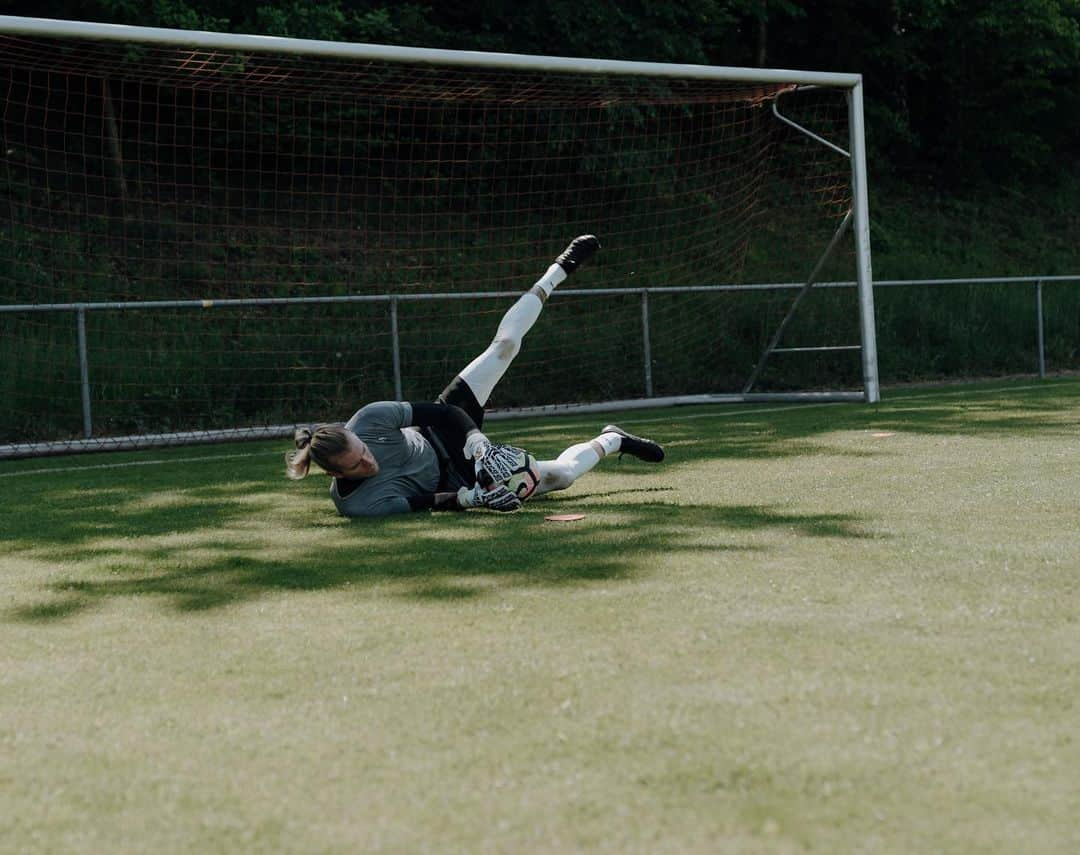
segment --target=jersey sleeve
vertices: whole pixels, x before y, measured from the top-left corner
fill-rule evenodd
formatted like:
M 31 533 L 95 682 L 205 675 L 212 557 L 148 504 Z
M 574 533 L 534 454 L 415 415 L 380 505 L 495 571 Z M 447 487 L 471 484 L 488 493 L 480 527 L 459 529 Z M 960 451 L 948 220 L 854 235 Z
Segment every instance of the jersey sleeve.
M 426 510 L 437 511 L 460 511 L 466 509 L 459 504 L 457 492 L 452 491 L 448 492 L 441 492 L 410 497 L 408 501 L 411 509 L 418 512 Z
M 388 430 L 397 429 L 411 426 L 413 417 L 412 406 L 409 402 L 381 401 L 368 404 L 357 411 L 349 420 L 344 427 L 355 432 L 359 429 L 377 430 L 382 429 Z
M 357 508 L 342 507 L 340 510 L 343 515 L 352 518 L 364 518 L 381 517 L 412 512 L 413 508 L 407 498 L 400 496 L 392 496 Z

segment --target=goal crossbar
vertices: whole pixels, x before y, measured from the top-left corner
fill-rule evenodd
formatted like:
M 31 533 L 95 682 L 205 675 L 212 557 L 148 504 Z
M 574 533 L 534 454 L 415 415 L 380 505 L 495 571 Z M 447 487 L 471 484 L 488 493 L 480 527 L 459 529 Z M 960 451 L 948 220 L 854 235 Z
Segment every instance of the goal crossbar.
M 0 15 L 0 33 L 55 38 L 72 38 L 183 46 L 232 51 L 306 55 L 355 60 L 575 73 L 608 74 L 824 86 L 851 88 L 861 84 L 860 74 L 631 61 L 437 49 L 184 30 Z

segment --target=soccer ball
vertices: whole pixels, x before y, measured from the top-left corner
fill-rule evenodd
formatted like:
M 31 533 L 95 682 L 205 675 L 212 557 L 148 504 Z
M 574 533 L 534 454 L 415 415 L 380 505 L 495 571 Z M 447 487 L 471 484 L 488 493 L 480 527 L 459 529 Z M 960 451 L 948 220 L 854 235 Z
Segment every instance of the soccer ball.
M 505 483 L 506 487 L 523 501 L 529 498 L 535 491 L 539 485 L 541 476 L 539 465 L 535 457 L 523 449 L 516 449 L 517 453 L 516 459 L 512 465 L 512 473 Z

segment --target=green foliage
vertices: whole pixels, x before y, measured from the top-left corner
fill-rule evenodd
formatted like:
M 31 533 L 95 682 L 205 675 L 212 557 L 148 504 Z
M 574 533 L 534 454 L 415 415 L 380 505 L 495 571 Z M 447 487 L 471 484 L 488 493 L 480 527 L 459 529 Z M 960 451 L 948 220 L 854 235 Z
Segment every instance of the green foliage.
M 663 0 L 659 2 L 603 0 L 585 4 L 567 0 L 484 0 L 473 4 L 389 3 L 384 0 L 332 0 L 317 4 L 301 0 L 45 0 L 35 3 L 18 0 L 8 4 L 8 13 L 190 29 L 217 30 L 318 39 L 654 61 L 746 65 L 764 62 L 773 66 L 861 72 L 865 76 L 870 145 L 877 154 L 876 167 L 930 185 L 950 186 L 1008 181 L 1018 176 L 1052 179 L 1062 163 L 1076 162 L 1080 151 L 1080 5 L 1080 0 L 896 0 L 871 4 L 847 0 Z
M 961 0 L 898 0 L 892 3 L 856 4 L 843 0 L 815 3 L 813 14 L 777 39 L 790 39 L 801 64 L 811 68 L 860 71 L 866 78 L 870 143 L 881 156 L 876 168 L 925 183 L 951 186 L 1057 174 L 1062 164 L 1075 162 L 1080 146 L 1075 116 L 1080 106 L 1080 3 L 1076 0 L 988 0 L 975 4 Z

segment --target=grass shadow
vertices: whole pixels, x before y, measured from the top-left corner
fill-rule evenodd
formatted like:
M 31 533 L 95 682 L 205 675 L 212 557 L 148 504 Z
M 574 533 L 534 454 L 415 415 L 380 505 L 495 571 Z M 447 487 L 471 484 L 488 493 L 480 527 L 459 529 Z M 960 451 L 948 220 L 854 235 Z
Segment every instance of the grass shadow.
M 44 586 L 51 600 L 13 608 L 8 614 L 14 621 L 52 623 L 114 599 L 137 597 L 159 599 L 178 611 L 204 611 L 242 602 L 270 593 L 350 588 L 353 592 L 389 584 L 400 595 L 431 602 L 470 599 L 498 589 L 529 587 L 553 588 L 632 579 L 655 565 L 655 556 L 753 552 L 765 547 L 746 542 L 742 534 L 777 528 L 807 537 L 869 538 L 864 519 L 836 514 L 800 514 L 762 506 L 722 506 L 613 501 L 610 492 L 537 503 L 510 517 L 475 514 L 420 515 L 339 525 L 275 556 L 247 541 L 222 539 L 219 534 L 193 554 L 182 546 L 171 552 L 153 544 L 129 543 L 119 566 L 106 563 Z M 586 515 L 588 522 L 565 525 L 546 523 L 542 518 L 565 504 Z
M 769 530 L 801 537 L 855 540 L 878 537 L 869 516 L 793 510 L 777 504 L 728 504 L 695 495 L 696 502 L 683 501 L 676 487 L 656 483 L 656 469 L 634 460 L 604 463 L 604 473 L 618 477 L 618 488 L 555 494 L 510 517 L 487 514 L 419 514 L 390 519 L 350 522 L 333 515 L 323 483 L 289 484 L 282 479 L 277 460 L 232 460 L 156 468 L 138 467 L 19 479 L 17 489 L 0 495 L 0 553 L 56 570 L 42 588 L 46 599 L 8 609 L 10 619 L 46 625 L 122 596 L 157 599 L 180 611 L 208 611 L 276 592 L 393 586 L 396 593 L 427 602 L 468 600 L 505 587 L 561 587 L 632 579 L 656 567 L 658 557 L 785 548 L 748 537 Z M 669 462 L 689 469 L 712 460 L 785 459 L 797 455 L 845 453 L 829 436 L 839 431 L 898 431 L 927 435 L 959 434 L 990 437 L 1075 436 L 1073 415 L 1080 410 L 1080 382 L 1058 382 L 1026 389 L 1001 389 L 977 399 L 912 392 L 876 405 L 749 410 L 713 418 L 699 410 L 669 410 L 647 418 L 657 437 L 670 445 Z M 583 428 L 569 421 L 514 429 L 513 436 L 535 434 L 537 452 L 546 453 L 579 436 Z M 545 514 L 570 509 L 587 514 L 587 523 L 558 526 L 542 521 Z M 889 454 L 885 446 L 870 446 L 854 454 Z

